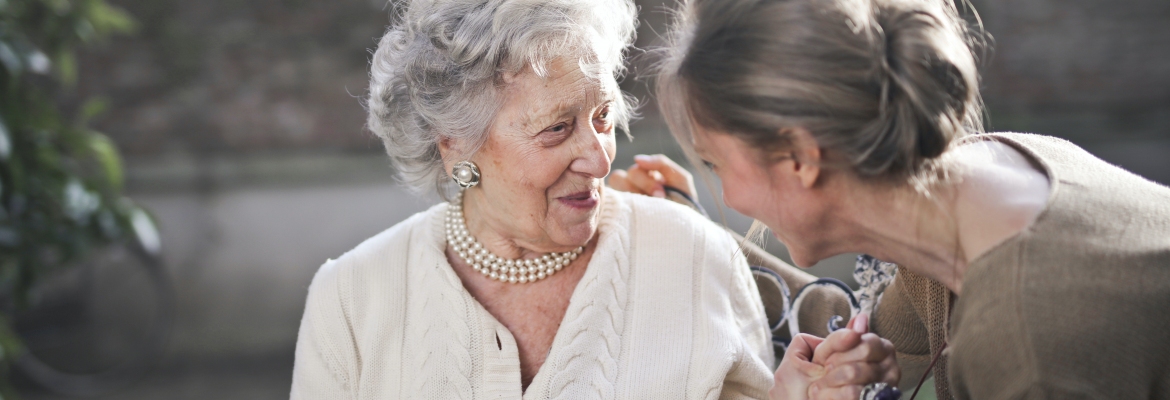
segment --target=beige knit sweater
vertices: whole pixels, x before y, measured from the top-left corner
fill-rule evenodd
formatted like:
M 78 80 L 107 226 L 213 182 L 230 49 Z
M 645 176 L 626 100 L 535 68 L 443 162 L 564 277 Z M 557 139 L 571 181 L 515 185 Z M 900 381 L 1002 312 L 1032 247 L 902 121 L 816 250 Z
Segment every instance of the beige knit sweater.
M 515 340 L 510 332 L 469 295 L 445 259 L 442 225 L 446 204 L 437 205 L 369 239 L 336 260 L 325 262 L 312 282 L 298 338 L 291 399 L 390 399 L 405 398 L 468 399 L 668 399 L 765 398 L 773 380 L 769 367 L 774 362 L 761 301 L 746 264 L 730 234 L 691 210 L 667 201 L 610 190 L 605 195 L 596 250 L 573 294 L 546 361 L 526 391 L 521 393 L 519 360 Z
M 1012 146 L 1037 161 L 1050 178 L 1050 201 L 1033 224 L 976 259 L 968 267 L 961 297 L 952 299 L 951 292 L 938 283 L 900 268 L 894 284 L 884 294 L 873 319 L 873 331 L 894 341 L 904 373 L 902 389 L 910 391 L 933 354 L 949 343 L 934 371 L 938 398 L 977 399 L 1170 399 L 1170 190 L 1106 163 L 1065 140 L 1036 135 L 1001 133 L 970 136 L 967 141 L 996 140 Z

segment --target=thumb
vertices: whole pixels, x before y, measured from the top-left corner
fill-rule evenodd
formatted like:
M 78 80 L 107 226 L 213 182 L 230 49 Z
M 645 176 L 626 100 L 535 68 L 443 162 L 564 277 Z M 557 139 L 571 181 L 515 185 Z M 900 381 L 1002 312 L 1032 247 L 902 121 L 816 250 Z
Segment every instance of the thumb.
M 825 339 L 811 335 L 802 333 L 794 337 L 785 352 L 784 359 L 791 359 L 803 361 L 811 361 L 815 350 Z
M 804 399 L 808 397 L 808 390 L 811 383 L 823 377 L 827 371 L 825 367 L 810 362 L 816 349 L 824 340 L 811 335 L 801 333 L 794 337 L 789 345 L 781 362 L 774 374 L 774 385 L 769 393 L 771 399 Z
M 818 346 L 814 351 L 814 356 L 811 361 L 816 364 L 825 365 L 827 361 L 833 354 L 850 350 L 860 344 L 862 334 L 852 329 L 838 329 L 827 336 L 821 346 Z M 851 327 L 856 321 L 850 323 Z
M 786 364 L 790 368 L 801 376 L 811 378 L 819 378 L 827 372 L 826 368 L 821 364 L 812 362 L 816 349 L 826 340 L 812 335 L 802 333 L 793 338 L 782 360 L 782 364 Z M 778 378 L 781 371 L 777 371 Z

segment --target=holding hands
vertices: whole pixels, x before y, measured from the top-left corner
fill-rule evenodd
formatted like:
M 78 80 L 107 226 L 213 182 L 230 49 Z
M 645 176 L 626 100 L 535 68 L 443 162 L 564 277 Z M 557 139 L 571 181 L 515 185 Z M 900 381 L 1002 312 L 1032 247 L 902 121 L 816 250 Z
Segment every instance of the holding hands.
M 900 370 L 895 359 L 895 349 L 891 342 L 868 331 L 869 315 L 862 314 L 853 318 L 845 329 L 840 329 L 823 338 L 801 333 L 793 338 L 775 374 L 775 384 L 769 394 L 772 400 L 824 399 L 855 400 L 861 399 L 866 386 L 872 383 L 885 383 L 892 388 L 900 380 Z M 635 163 L 627 170 L 614 169 L 609 179 L 609 186 L 614 189 L 682 202 L 676 198 L 667 196 L 666 186 L 677 189 L 693 199 L 696 192 L 692 174 L 664 155 L 635 155 Z
M 900 372 L 895 359 L 895 350 L 891 342 L 868 332 L 868 316 L 862 313 L 849 322 L 848 328 L 835 331 L 823 339 L 807 334 L 798 334 L 791 342 L 775 374 L 775 384 L 770 393 L 771 400 L 822 399 L 858 400 L 861 396 L 864 386 L 871 383 L 885 383 L 891 386 L 898 384 Z

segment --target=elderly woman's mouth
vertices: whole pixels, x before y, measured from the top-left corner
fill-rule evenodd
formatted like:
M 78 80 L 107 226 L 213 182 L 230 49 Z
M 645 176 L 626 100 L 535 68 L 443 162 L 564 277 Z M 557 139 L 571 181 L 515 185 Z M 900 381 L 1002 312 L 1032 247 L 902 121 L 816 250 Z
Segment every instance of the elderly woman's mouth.
M 591 209 L 597 206 L 600 196 L 598 190 L 586 190 L 559 197 L 556 199 L 563 204 L 576 209 Z

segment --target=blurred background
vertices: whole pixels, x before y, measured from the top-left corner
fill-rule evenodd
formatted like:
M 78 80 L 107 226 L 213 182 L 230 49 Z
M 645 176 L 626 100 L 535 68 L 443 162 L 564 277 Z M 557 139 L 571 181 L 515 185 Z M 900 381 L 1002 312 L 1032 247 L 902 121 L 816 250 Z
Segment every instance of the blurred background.
M 384 0 L 201 0 L 107 0 L 137 21 L 135 30 L 76 53 L 76 84 L 53 92 L 63 110 L 79 110 L 91 99 L 101 99 L 107 107 L 88 124 L 109 137 L 123 155 L 125 193 L 155 217 L 162 244 L 162 265 L 174 288 L 174 329 L 160 361 L 138 382 L 98 398 L 119 399 L 287 399 L 296 337 L 307 287 L 319 264 L 438 201 L 432 197 L 415 197 L 396 184 L 379 141 L 366 131 L 360 99 L 366 93 L 368 57 L 390 17 Z M 1102 158 L 1162 184 L 1170 183 L 1170 2 L 1163 0 L 972 0 L 996 45 L 983 65 L 983 94 L 990 118 L 989 129 L 1033 132 L 1067 138 Z M 621 141 L 615 168 L 627 167 L 636 153 L 663 153 L 682 160 L 648 93 L 646 80 L 636 79 L 645 67 L 636 61 L 624 86 L 643 100 L 642 119 L 632 126 L 633 142 Z M 664 29 L 666 1 L 640 0 L 642 22 L 637 46 L 650 47 Z M 851 282 L 852 255 L 824 261 L 811 272 Z M 16 379 L 23 399 L 68 398 Z M 726 223 L 743 233 L 751 221 L 726 209 Z M 716 210 L 711 190 L 699 188 L 708 210 Z M 783 246 L 770 242 L 768 249 L 784 257 Z

